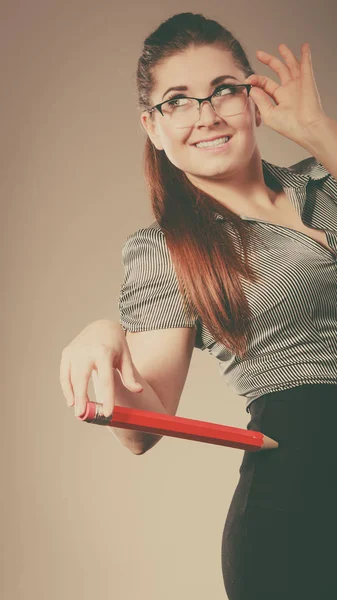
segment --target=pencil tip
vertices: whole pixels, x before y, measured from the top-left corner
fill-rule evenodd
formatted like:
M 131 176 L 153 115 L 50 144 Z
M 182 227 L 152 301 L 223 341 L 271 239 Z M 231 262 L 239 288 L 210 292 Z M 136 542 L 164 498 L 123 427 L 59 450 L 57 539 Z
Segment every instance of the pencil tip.
M 279 447 L 279 443 L 273 439 L 265 435 L 263 437 L 263 443 L 261 449 L 271 449 Z

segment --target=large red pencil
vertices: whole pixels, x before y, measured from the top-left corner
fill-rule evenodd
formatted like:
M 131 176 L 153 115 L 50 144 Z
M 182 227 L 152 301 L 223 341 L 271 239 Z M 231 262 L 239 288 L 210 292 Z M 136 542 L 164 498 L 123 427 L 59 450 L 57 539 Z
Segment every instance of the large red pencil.
M 277 448 L 279 443 L 258 431 L 250 430 L 186 418 L 119 406 L 114 406 L 112 417 L 105 417 L 102 410 L 104 405 L 88 401 L 84 414 L 78 417 L 81 420 L 91 423 L 136 430 L 157 434 L 203 442 L 251 451 L 257 451 L 267 449 Z

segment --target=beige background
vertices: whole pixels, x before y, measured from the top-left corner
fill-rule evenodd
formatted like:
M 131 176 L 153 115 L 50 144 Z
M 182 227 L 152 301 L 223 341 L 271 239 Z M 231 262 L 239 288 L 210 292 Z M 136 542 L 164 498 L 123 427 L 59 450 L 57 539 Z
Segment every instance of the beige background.
M 254 57 L 258 48 L 277 54 L 277 45 L 283 41 L 299 56 L 301 42 L 310 42 L 316 79 L 326 114 L 336 119 L 336 67 L 337 43 L 333 2 L 300 0 L 243 2 L 170 0 L 167 4 L 152 0 L 137 4 L 107 1 L 1 0 L 1 172 L 3 295 L 2 454 L 3 463 L 1 597 L 7 600 L 129 599 L 150 600 L 221 600 L 226 598 L 221 571 L 220 545 L 223 528 L 244 451 L 166 437 L 143 457 L 130 454 L 105 428 L 80 422 L 67 406 L 58 381 L 61 351 L 85 325 L 99 318 L 118 319 L 117 304 L 122 273 L 121 248 L 128 234 L 153 221 L 143 179 L 141 163 L 144 135 L 140 127 L 136 107 L 135 70 L 143 39 L 165 18 L 182 11 L 201 12 L 228 27 L 241 40 L 257 72 L 278 78 Z M 205 352 L 194 352 L 178 415 L 246 428 L 249 419 L 244 399 L 231 394 L 219 375 L 216 361 Z M 287 166 L 308 156 L 306 150 L 263 126 L 258 133 L 263 158 Z

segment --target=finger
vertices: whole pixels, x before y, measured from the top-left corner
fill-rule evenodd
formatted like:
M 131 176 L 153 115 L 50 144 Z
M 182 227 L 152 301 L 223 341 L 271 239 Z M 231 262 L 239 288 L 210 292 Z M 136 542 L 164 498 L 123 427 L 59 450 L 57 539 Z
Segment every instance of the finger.
M 92 372 L 92 377 L 94 390 L 95 396 L 95 402 L 103 405 L 104 400 L 100 392 L 99 382 L 98 373 L 96 367 L 95 367 Z
M 313 112 L 319 111 L 320 114 L 323 110 L 319 92 L 314 75 L 313 70 L 310 47 L 308 43 L 303 43 L 301 49 L 302 54 L 301 57 L 301 65 L 300 63 L 302 77 L 303 89 L 303 93 L 306 99 L 306 104 L 308 108 L 311 106 Z
M 311 55 L 310 47 L 308 43 L 304 43 L 301 47 L 301 58 L 300 69 L 304 79 L 307 82 L 316 84 L 315 83 L 313 69 Z
M 98 380 L 98 376 L 97 372 L 96 367 L 95 367 L 92 372 L 91 376 L 93 381 L 94 392 L 95 394 L 95 399 L 98 404 L 99 401 L 99 395 Z
M 70 408 L 74 403 L 74 393 L 70 378 L 70 361 L 67 354 L 65 350 L 63 350 L 62 355 L 60 366 L 60 373 L 59 378 L 62 390 L 67 402 L 67 404 Z
M 258 50 L 256 53 L 259 60 L 267 65 L 277 73 L 280 78 L 282 84 L 286 84 L 288 82 L 292 80 L 292 76 L 287 65 L 284 64 L 281 60 L 274 56 L 262 50 Z
M 300 77 L 300 64 L 298 60 L 290 49 L 283 43 L 279 45 L 279 51 L 282 56 L 286 62 L 293 78 L 297 78 Z
M 144 390 L 140 382 L 137 381 L 137 376 L 134 370 L 134 367 L 128 346 L 124 351 L 121 358 L 120 362 L 119 369 L 122 379 L 123 385 L 133 392 L 140 392 Z
M 264 123 L 268 126 L 272 114 L 275 109 L 275 105 L 269 96 L 261 89 L 257 87 L 253 87 L 251 90 L 250 95 L 253 101 L 256 105 L 259 110 L 261 116 Z
M 94 363 L 92 361 L 88 362 L 78 362 L 75 364 L 71 364 L 70 373 L 71 382 L 73 389 L 74 393 L 75 411 L 75 415 L 78 416 L 82 415 L 85 411 L 87 403 L 90 401 L 87 391 L 90 378 Z
M 103 414 L 107 417 L 112 416 L 114 404 L 115 388 L 113 362 L 111 353 L 107 353 L 100 360 L 96 362 L 96 370 L 92 372 L 97 402 L 103 405 Z
M 276 101 L 275 96 L 277 89 L 279 89 L 280 85 L 272 80 L 266 76 L 254 74 L 249 77 L 245 82 L 251 83 L 252 85 L 260 88 L 270 96 Z

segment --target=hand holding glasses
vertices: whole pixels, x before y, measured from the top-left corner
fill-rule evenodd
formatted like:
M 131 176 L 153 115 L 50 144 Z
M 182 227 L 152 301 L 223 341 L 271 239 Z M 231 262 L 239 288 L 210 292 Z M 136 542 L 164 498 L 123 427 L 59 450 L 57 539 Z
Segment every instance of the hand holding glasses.
M 200 108 L 203 102 L 209 102 L 217 115 L 223 118 L 240 114 L 244 112 L 248 103 L 249 94 L 252 84 L 224 84 L 216 88 L 216 89 L 210 96 L 202 99 L 190 97 L 178 94 L 171 98 L 150 108 L 147 112 L 152 113 L 155 109 L 163 116 L 168 119 L 175 128 L 187 128 L 192 126 L 200 119 Z

